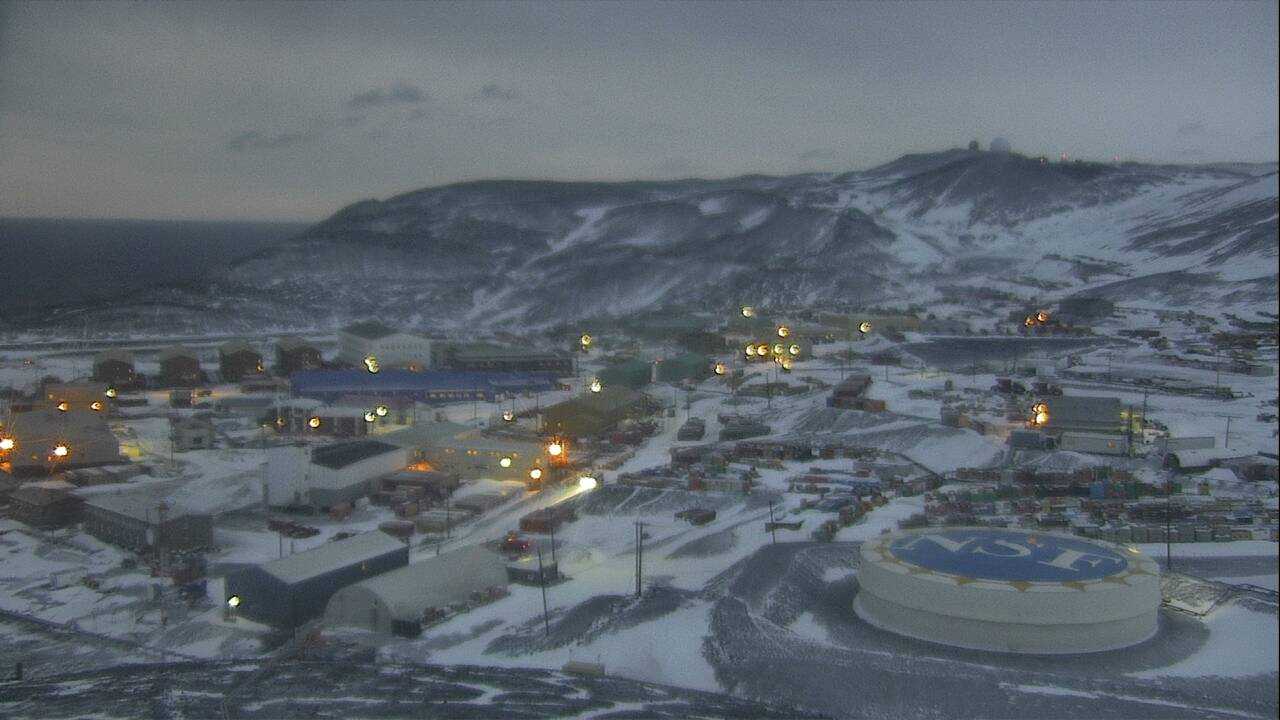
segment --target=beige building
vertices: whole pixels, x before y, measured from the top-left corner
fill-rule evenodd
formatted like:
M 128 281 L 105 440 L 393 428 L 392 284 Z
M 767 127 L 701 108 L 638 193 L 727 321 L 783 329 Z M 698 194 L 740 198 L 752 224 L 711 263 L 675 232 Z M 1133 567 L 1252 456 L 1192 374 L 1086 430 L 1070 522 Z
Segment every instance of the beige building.
M 364 359 L 371 356 L 377 359 L 381 367 L 388 368 L 400 367 L 415 370 L 422 370 L 431 367 L 431 341 L 422 337 L 398 331 L 375 321 L 366 321 L 342 328 L 338 333 L 339 347 L 338 360 L 355 367 L 363 367 Z
M 13 414 L 4 435 L 13 441 L 13 447 L 3 455 L 10 473 L 16 475 L 51 474 L 65 469 L 124 463 L 129 461 L 121 455 L 118 441 L 110 431 L 104 413 L 77 409 L 61 412 L 55 409 L 40 409 L 29 412 Z M 65 454 L 60 454 L 58 447 L 65 448 Z

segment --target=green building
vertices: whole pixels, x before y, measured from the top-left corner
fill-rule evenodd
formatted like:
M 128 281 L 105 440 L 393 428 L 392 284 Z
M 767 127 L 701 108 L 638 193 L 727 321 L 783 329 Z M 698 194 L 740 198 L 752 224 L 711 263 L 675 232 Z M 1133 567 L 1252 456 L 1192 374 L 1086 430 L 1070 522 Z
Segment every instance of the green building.
M 651 383 L 652 369 L 648 362 L 638 359 L 632 359 L 605 368 L 596 375 L 606 387 L 624 387 L 637 390 Z
M 662 382 L 678 382 L 686 380 L 700 381 L 711 375 L 713 361 L 706 356 L 693 353 L 686 353 L 673 358 L 663 360 L 658 363 L 657 374 L 658 380 Z

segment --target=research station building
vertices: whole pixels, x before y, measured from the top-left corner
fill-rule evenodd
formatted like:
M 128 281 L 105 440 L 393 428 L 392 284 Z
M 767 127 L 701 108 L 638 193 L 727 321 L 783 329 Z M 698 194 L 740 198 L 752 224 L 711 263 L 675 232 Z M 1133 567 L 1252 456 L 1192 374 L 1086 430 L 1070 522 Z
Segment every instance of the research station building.
M 235 571 L 225 578 L 226 598 L 239 597 L 238 614 L 259 622 L 283 628 L 294 628 L 323 615 L 327 603 L 336 592 L 354 583 L 408 565 L 409 549 L 404 542 L 379 531 L 373 531 L 342 540 L 326 543 L 318 547 L 273 561 Z

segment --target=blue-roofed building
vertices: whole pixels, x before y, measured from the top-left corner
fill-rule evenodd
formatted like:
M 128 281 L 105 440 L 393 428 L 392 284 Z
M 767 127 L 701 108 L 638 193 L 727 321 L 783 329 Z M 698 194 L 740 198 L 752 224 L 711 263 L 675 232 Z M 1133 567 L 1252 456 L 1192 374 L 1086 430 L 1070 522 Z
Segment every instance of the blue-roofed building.
M 376 374 L 361 370 L 320 370 L 295 373 L 291 379 L 295 396 L 333 402 L 344 396 L 355 395 L 371 397 L 404 398 L 430 403 L 444 403 L 477 400 L 493 401 L 500 396 L 532 391 L 537 392 L 559 389 L 555 372 L 436 370 L 420 372 L 385 369 Z

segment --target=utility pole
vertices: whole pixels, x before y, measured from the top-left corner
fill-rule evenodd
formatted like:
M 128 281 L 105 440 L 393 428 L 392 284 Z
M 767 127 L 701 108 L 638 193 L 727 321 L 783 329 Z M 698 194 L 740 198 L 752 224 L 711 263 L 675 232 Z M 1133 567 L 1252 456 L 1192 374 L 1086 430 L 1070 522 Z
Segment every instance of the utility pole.
M 636 563 L 635 567 L 636 573 L 636 588 L 635 593 L 637 598 L 641 597 L 642 587 L 642 563 L 643 541 L 643 530 L 644 522 L 636 521 Z
M 1230 427 L 1233 416 L 1226 416 L 1226 429 L 1224 437 L 1224 449 L 1229 449 L 1230 435 Z
M 1165 526 L 1166 548 L 1166 571 L 1172 571 L 1171 554 L 1171 500 L 1173 484 L 1172 475 L 1166 477 L 1167 489 L 1165 511 L 1166 521 Z
M 770 523 L 769 527 L 772 538 L 772 543 L 776 545 L 776 525 L 774 515 L 774 503 L 771 499 L 769 503 L 769 509 Z
M 538 548 L 537 555 L 538 559 L 539 575 L 544 615 L 544 634 L 549 636 L 549 626 L 548 609 L 546 591 L 546 579 L 543 564 L 541 548 Z
M 555 527 L 556 523 L 554 521 L 549 524 L 550 532 L 550 538 L 552 558 L 553 565 L 556 565 L 556 570 L 558 575 L 558 566 L 556 556 Z

